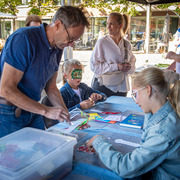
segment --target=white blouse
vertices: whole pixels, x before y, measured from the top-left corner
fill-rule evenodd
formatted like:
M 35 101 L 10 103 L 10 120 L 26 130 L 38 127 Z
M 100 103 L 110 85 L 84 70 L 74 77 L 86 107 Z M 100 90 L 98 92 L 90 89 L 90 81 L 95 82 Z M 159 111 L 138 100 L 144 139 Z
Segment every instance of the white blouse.
M 116 44 L 112 38 L 108 35 L 106 35 L 97 41 L 91 56 L 90 65 L 91 70 L 94 72 L 95 77 L 99 79 L 102 74 L 109 72 L 118 71 L 118 65 L 116 64 L 124 62 L 125 54 L 124 40 L 125 41 L 122 37 L 118 45 Z M 129 83 L 128 74 L 133 74 L 135 71 L 135 65 L 136 59 L 132 52 L 131 48 L 131 44 L 127 41 L 128 56 L 128 62 L 131 63 L 131 69 L 127 72 L 125 72 L 125 79 L 122 84 L 120 84 L 116 86 L 106 87 L 110 89 L 111 91 L 116 92 L 126 92 L 130 90 Z

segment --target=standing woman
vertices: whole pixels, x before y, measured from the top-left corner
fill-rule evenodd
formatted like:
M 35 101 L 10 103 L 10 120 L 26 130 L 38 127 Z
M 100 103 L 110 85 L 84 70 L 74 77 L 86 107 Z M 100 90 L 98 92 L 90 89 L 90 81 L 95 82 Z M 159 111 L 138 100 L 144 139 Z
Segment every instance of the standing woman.
M 134 73 L 135 69 L 135 62 L 136 60 L 134 55 L 132 54 L 131 45 L 128 41 L 123 38 L 123 35 L 125 35 L 128 28 L 128 19 L 127 15 L 123 15 L 119 13 L 111 13 L 107 20 L 107 28 L 109 32 L 109 35 L 107 35 L 98 40 L 96 44 L 91 57 L 90 64 L 91 69 L 94 73 L 94 77 L 92 81 L 92 88 L 100 91 L 106 94 L 108 97 L 113 95 L 116 96 L 126 96 L 128 91 L 130 90 L 128 75 Z

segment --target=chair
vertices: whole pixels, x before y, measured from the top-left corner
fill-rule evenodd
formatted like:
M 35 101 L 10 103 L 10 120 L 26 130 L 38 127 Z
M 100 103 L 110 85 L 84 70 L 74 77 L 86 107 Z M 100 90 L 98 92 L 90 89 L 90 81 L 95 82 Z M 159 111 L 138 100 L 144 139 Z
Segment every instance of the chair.
M 46 128 L 48 128 L 55 125 L 56 124 L 60 122 L 57 120 L 50 119 L 43 116 L 44 123 Z M 42 99 L 41 104 L 43 104 L 47 106 L 52 107 L 52 105 L 47 96 L 46 96 Z
M 157 48 L 159 52 L 159 53 L 163 53 L 167 52 L 168 44 L 166 43 L 160 43 L 162 42 L 158 43 Z
M 150 41 L 149 45 L 149 49 L 152 53 L 153 52 L 156 50 L 157 46 L 157 42 L 155 41 Z

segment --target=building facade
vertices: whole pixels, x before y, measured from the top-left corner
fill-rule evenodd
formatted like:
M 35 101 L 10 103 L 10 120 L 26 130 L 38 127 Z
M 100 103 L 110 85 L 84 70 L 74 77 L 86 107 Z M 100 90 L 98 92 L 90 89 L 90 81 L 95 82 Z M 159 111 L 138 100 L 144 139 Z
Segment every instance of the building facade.
M 94 8 L 87 8 L 87 12 L 88 12 L 90 17 L 89 20 L 91 25 L 89 29 L 86 30 L 83 36 L 80 41 L 75 43 L 74 49 L 93 49 L 94 46 L 97 40 L 104 35 L 107 34 L 106 22 L 108 14 L 107 12 L 101 12 Z M 170 42 L 173 38 L 173 36 L 177 30 L 180 23 L 179 17 L 171 10 L 166 11 L 154 10 L 152 8 L 150 27 L 150 51 L 155 51 L 157 48 L 157 44 L 162 41 L 166 15 L 168 14 L 170 18 L 169 22 L 170 26 L 169 25 Z M 138 15 L 130 18 L 130 27 L 127 34 L 127 38 L 132 44 L 133 50 L 140 50 L 136 47 L 134 47 L 135 43 L 139 41 L 143 41 L 145 37 L 146 27 L 146 10 L 141 8 L 139 11 L 141 15 Z M 27 4 L 29 0 L 22 0 L 23 5 L 19 6 L 18 9 L 19 11 L 15 20 L 15 30 L 21 27 L 25 27 L 25 20 L 30 9 Z M 1 31 L 0 38 L 5 39 L 13 32 L 13 19 L 4 19 L 0 21 Z M 54 13 L 50 13 L 45 16 L 41 17 L 43 22 L 50 23 Z M 142 45 L 141 50 L 143 47 L 143 43 Z

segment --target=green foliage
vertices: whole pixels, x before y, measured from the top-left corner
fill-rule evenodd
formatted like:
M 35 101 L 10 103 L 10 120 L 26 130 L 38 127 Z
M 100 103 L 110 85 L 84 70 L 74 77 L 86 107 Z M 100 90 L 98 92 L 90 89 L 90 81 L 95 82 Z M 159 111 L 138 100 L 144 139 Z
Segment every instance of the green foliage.
M 81 6 L 86 7 L 96 8 L 102 11 L 126 13 L 132 16 L 134 16 L 138 14 L 140 14 L 136 9 L 136 7 L 140 4 L 136 3 L 130 2 L 126 0 L 82 0 Z M 31 0 L 28 4 L 29 8 L 30 6 L 31 8 L 28 14 L 36 14 L 40 16 L 46 15 L 46 14 L 55 10 L 58 8 L 57 3 L 61 1 L 59 0 L 45 0 L 45 4 L 43 0 Z M 0 0 L 0 12 L 9 13 L 14 15 L 18 12 L 17 7 L 17 6 L 23 4 L 21 3 L 22 1 L 20 0 Z M 156 6 L 160 9 L 166 9 L 171 6 L 173 5 L 176 7 L 175 12 L 179 14 L 180 16 L 180 3 L 171 3 L 169 4 L 164 4 L 158 5 Z M 75 1 L 79 2 L 78 0 Z
M 129 0 L 82 0 L 82 2 L 81 6 L 86 7 L 96 8 L 100 10 L 101 11 L 107 11 L 104 9 L 106 9 L 110 12 L 115 12 L 126 13 L 132 16 L 140 15 L 140 12 L 137 11 L 136 8 L 140 4 L 128 1 Z M 179 14 L 180 14 L 180 3 L 171 3 L 169 4 L 164 4 L 158 5 L 156 6 L 160 9 L 166 9 L 171 6 L 174 5 L 176 8 L 175 12 Z
M 29 12 L 28 11 L 28 15 L 34 14 L 37 15 L 41 15 L 40 9 L 37 9 L 37 7 L 33 6 Z
M 168 4 L 163 4 L 156 6 L 161 9 L 165 9 L 171 6 L 175 6 L 177 8 L 173 11 L 180 15 L 180 3 L 170 3 Z
M 58 8 L 57 3 L 60 1 L 58 0 L 44 0 L 46 1 L 40 0 L 31 0 L 28 4 L 29 8 L 30 6 L 31 8 L 28 14 L 35 14 L 41 16 L 46 15 L 46 14 L 55 10 Z M 14 15 L 16 15 L 18 13 L 17 6 L 22 5 L 22 0 L 0 0 L 0 12 L 7 13 Z M 44 2 L 46 3 L 43 3 Z
M 0 0 L 0 12 L 7 13 L 14 15 L 16 15 L 17 12 L 18 14 L 17 6 L 20 5 L 21 5 L 21 0 Z
M 107 21 L 103 20 L 101 22 L 102 26 L 106 26 L 105 27 L 107 26 Z
M 57 5 L 58 1 L 56 0 L 57 1 L 53 0 L 46 0 L 44 4 L 43 1 L 44 0 L 31 0 L 28 4 L 29 7 L 31 7 L 30 12 L 29 10 L 28 15 L 33 14 L 35 14 L 40 16 L 47 15 L 45 14 L 55 11 L 53 10 L 57 10 L 58 6 Z
M 136 7 L 139 5 L 136 3 L 130 2 L 126 0 L 109 0 L 111 1 L 103 0 L 98 0 L 100 1 L 94 0 L 82 0 L 82 4 L 80 4 L 84 7 L 87 7 L 96 8 L 100 10 L 101 11 L 108 11 L 109 13 L 114 12 L 126 13 L 132 16 L 134 16 L 138 14 L 140 14 L 136 9 Z

